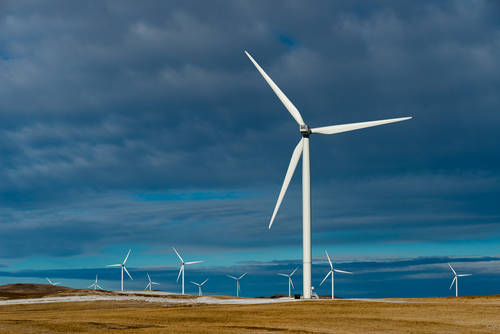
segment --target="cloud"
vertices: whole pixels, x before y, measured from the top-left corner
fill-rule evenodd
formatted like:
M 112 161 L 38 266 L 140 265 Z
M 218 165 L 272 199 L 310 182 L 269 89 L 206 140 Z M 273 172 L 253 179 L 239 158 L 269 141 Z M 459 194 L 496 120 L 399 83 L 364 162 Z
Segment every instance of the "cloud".
M 278 254 L 300 246 L 300 171 L 295 176 L 272 231 L 265 229 L 294 146 L 299 138 L 296 125 L 242 52 L 248 49 L 296 105 L 309 125 L 316 126 L 410 115 L 415 119 L 399 124 L 311 140 L 314 245 L 366 245 L 367 252 L 377 252 L 380 245 L 401 245 L 403 255 L 414 243 L 495 240 L 500 238 L 498 135 L 500 70 L 497 61 L 500 49 L 499 6 L 492 1 L 451 2 L 381 3 L 319 1 L 314 7 L 305 2 L 233 3 L 135 2 L 92 1 L 85 4 L 56 1 L 44 5 L 34 2 L 1 2 L 0 29 L 0 250 L 5 258 L 88 255 L 111 244 L 137 243 L 155 249 L 165 243 L 165 236 L 175 235 L 177 242 L 191 248 L 222 252 L 272 249 Z M 471 254 L 476 254 L 475 246 L 463 246 Z

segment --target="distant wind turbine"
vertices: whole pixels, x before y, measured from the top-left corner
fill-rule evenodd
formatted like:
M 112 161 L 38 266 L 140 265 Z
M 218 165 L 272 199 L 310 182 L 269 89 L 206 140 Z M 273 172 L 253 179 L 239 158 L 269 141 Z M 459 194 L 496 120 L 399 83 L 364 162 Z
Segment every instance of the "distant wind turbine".
M 47 276 L 46 279 L 50 285 L 55 286 L 59 285 L 60 284 L 62 283 L 58 282 L 52 282 Z
M 292 279 L 292 275 L 297 271 L 298 267 L 297 267 L 289 274 L 278 273 L 278 275 L 289 278 L 288 279 L 289 295 L 290 298 L 291 296 L 291 288 L 295 289 L 294 288 L 294 287 Z
M 95 290 L 99 289 L 102 290 L 104 289 L 98 284 L 98 276 L 96 273 L 96 278 L 94 283 L 89 286 L 88 288 L 93 288 Z
M 176 247 L 172 247 L 174 251 L 178 257 L 181 263 L 181 264 L 178 276 L 176 281 L 178 282 L 181 275 L 182 273 L 182 295 L 184 295 L 184 277 L 185 265 L 189 265 L 204 262 L 202 261 L 195 261 L 185 262 L 179 253 L 175 248 Z
M 208 277 L 206 280 L 201 283 L 197 283 L 193 281 L 189 281 L 193 284 L 197 286 L 198 286 L 199 292 L 198 296 L 202 296 L 202 286 L 208 281 Z
M 451 264 L 448 263 L 448 264 L 454 275 L 454 277 L 451 284 L 449 289 L 450 289 L 454 286 L 452 285 L 455 284 L 456 292 L 456 297 L 458 297 L 458 277 L 464 277 L 473 275 L 471 274 L 457 274 L 451 265 Z
M 147 285 L 144 290 L 150 289 L 148 290 L 151 291 L 152 291 L 152 285 L 159 285 L 159 283 L 155 282 L 152 281 L 150 277 L 149 273 L 147 273 L 148 284 Z
M 310 181 L 310 167 L 309 138 L 311 134 L 334 134 L 401 121 L 412 119 L 408 117 L 372 121 L 328 126 L 315 128 L 311 128 L 304 122 L 300 113 L 294 105 L 252 57 L 246 50 L 245 53 L 280 100 L 298 124 L 300 133 L 302 137 L 293 152 L 279 196 L 272 216 L 269 225 L 270 229 L 275 218 L 300 158 L 302 155 L 302 184 L 303 214 L 303 296 L 306 300 L 311 298 L 311 214 Z
M 126 263 L 131 251 L 131 249 L 130 248 L 123 262 L 119 264 L 106 265 L 108 266 L 106 267 L 121 267 L 121 291 L 124 291 L 123 278 L 124 280 L 124 270 L 132 281 L 133 279 L 132 277 L 125 266 L 125 262 Z
M 229 275 L 226 276 L 228 277 L 235 280 L 236 282 L 236 287 L 237 297 L 239 297 L 240 285 L 239 281 L 248 273 L 246 273 L 242 274 L 240 277 L 236 277 Z
M 320 285 L 321 286 L 328 277 L 330 274 L 331 276 L 331 299 L 334 299 L 334 274 L 335 272 L 349 274 L 354 274 L 351 272 L 345 271 L 333 268 L 333 264 L 326 250 L 325 249 L 325 253 L 329 263 L 330 267 L 330 269 L 328 273 L 321 282 Z

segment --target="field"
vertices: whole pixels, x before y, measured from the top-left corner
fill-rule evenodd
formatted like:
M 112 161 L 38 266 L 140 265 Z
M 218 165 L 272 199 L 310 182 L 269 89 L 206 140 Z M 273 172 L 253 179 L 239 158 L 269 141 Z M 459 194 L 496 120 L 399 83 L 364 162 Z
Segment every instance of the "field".
M 131 301 L 110 301 L 78 302 L 0 306 L 0 333 L 96 333 L 100 332 L 113 333 L 269 333 L 273 332 L 292 333 L 500 333 L 500 295 L 495 296 L 415 299 L 401 299 L 386 301 L 335 300 L 307 301 L 254 305 L 186 305 L 162 304 Z

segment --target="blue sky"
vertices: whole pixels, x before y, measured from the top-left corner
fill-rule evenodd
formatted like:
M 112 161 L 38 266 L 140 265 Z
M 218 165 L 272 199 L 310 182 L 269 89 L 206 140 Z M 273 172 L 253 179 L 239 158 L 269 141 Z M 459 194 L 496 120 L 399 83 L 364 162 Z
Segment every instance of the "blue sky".
M 242 52 L 248 50 L 299 109 L 306 122 L 312 127 L 413 115 L 412 121 L 332 136 L 311 138 L 311 170 L 313 226 L 313 279 L 320 280 L 326 264 L 323 254 L 325 248 L 343 265 L 361 274 L 339 280 L 345 296 L 447 295 L 448 260 L 473 273 L 463 293 L 498 293 L 500 228 L 500 164 L 498 145 L 500 69 L 500 6 L 494 1 L 388 1 L 368 3 L 364 1 L 295 1 L 251 2 L 151 1 L 25 2 L 0 1 L 0 276 L 0 282 L 37 281 L 53 272 L 73 286 L 82 288 L 97 270 L 112 288 L 118 282 L 104 265 L 116 262 L 132 247 L 131 266 L 139 277 L 150 267 L 155 268 L 165 289 L 176 288 L 174 246 L 190 257 L 206 261 L 192 273 L 201 280 L 207 272 L 214 293 L 225 293 L 231 286 L 222 275 L 249 270 L 246 295 L 271 294 L 281 286 L 268 283 L 278 270 L 292 269 L 301 259 L 301 174 L 298 168 L 272 229 L 266 229 L 292 152 L 299 138 L 296 124 Z M 444 289 L 433 287 L 434 280 L 443 282 Z M 409 278 L 415 289 L 408 292 Z M 368 272 L 377 273 L 371 282 Z

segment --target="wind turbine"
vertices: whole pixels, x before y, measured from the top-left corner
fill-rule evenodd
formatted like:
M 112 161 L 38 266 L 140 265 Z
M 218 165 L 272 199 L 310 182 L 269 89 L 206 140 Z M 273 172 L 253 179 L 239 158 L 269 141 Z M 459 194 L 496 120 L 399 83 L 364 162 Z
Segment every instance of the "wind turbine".
M 303 296 L 306 300 L 311 298 L 311 209 L 310 186 L 310 167 L 309 138 L 311 134 L 333 134 L 386 124 L 411 119 L 411 117 L 407 117 L 364 122 L 336 125 L 314 128 L 310 128 L 303 120 L 298 110 L 246 50 L 245 53 L 286 108 L 298 124 L 300 133 L 302 137 L 293 152 L 279 196 L 272 216 L 269 225 L 269 229 L 271 227 L 290 182 L 300 158 L 302 155 L 302 189 L 303 211 Z
M 289 297 L 291 297 L 291 288 L 295 289 L 294 288 L 293 282 L 292 280 L 292 276 L 296 271 L 299 268 L 297 267 L 289 274 L 278 273 L 278 275 L 289 278 L 288 279 L 289 291 Z
M 332 262 L 326 250 L 325 249 L 326 256 L 329 262 L 330 266 L 330 270 L 326 276 L 324 278 L 320 284 L 320 287 L 328 277 L 330 274 L 331 276 L 331 299 L 334 299 L 334 273 L 336 272 L 348 274 L 354 274 L 351 272 L 345 271 L 337 269 L 334 269 Z
M 52 282 L 47 276 L 46 279 L 50 285 L 55 286 L 59 285 L 60 284 L 62 283 L 58 282 Z
M 236 285 L 237 297 L 239 297 L 240 284 L 239 281 L 248 273 L 245 273 L 243 274 L 239 277 L 235 277 L 230 275 L 226 275 L 230 278 L 236 280 Z
M 89 286 L 88 288 L 93 288 L 94 290 L 101 289 L 99 290 L 104 290 L 98 283 L 98 276 L 96 273 L 96 278 L 94 283 Z
M 202 296 L 202 286 L 208 281 L 208 277 L 206 280 L 201 283 L 197 283 L 193 281 L 189 281 L 193 284 L 197 286 L 198 286 L 199 292 L 198 296 Z
M 185 265 L 189 265 L 204 262 L 202 261 L 196 261 L 184 262 L 184 261 L 178 252 L 175 248 L 176 247 L 172 247 L 174 251 L 180 260 L 181 264 L 181 265 L 178 276 L 176 282 L 178 282 L 181 275 L 182 273 L 182 295 L 184 295 L 184 269 Z
M 107 267 L 121 267 L 121 291 L 124 291 L 123 285 L 124 271 L 125 271 L 132 281 L 133 279 L 132 277 L 125 266 L 125 264 L 130 254 L 131 250 L 130 248 L 129 250 L 123 262 L 124 263 L 117 264 L 107 265 Z
M 457 274 L 451 265 L 451 264 L 448 263 L 448 264 L 454 275 L 454 277 L 451 284 L 449 289 L 451 289 L 453 285 L 454 284 L 455 284 L 456 292 L 456 297 L 458 297 L 458 277 L 464 277 L 473 275 L 471 274 Z
M 149 291 L 152 291 L 152 285 L 159 285 L 159 283 L 153 282 L 150 277 L 149 273 L 147 273 L 147 277 L 149 282 L 148 283 L 144 290 L 147 290 L 149 287 Z

